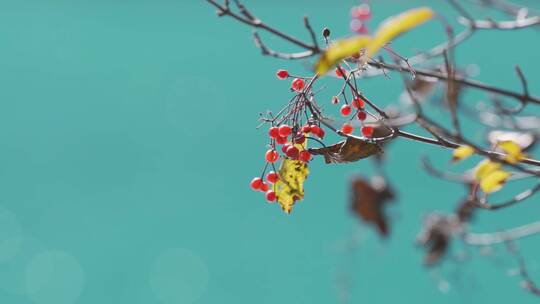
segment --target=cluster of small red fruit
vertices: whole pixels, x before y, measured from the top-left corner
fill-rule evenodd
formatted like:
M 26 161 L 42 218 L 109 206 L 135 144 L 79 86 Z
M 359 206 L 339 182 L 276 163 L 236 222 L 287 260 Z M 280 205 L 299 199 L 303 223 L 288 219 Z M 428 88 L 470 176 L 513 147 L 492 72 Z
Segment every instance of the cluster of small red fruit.
M 276 200 L 276 193 L 272 190 L 270 190 L 270 188 L 269 184 L 271 183 L 273 184 L 278 181 L 279 177 L 278 173 L 274 171 L 270 171 L 266 176 L 266 182 L 260 177 L 256 177 L 252 180 L 250 185 L 253 190 L 260 191 L 264 193 L 265 193 L 266 199 L 270 202 L 272 202 Z
M 341 106 L 340 111 L 341 115 L 350 119 L 351 121 L 355 117 L 363 124 L 367 117 L 367 113 L 364 108 L 366 103 L 360 98 L 356 97 L 351 101 L 352 107 L 348 104 L 345 99 L 345 104 Z M 367 137 L 371 137 L 374 130 L 372 126 L 367 125 L 363 125 L 360 130 L 363 136 Z M 344 134 L 351 134 L 354 130 L 353 126 L 347 122 L 342 125 L 341 130 Z M 336 67 L 335 72 L 336 76 L 343 78 L 347 72 L 341 67 Z M 332 98 L 332 104 L 338 104 L 340 99 L 336 96 Z M 353 113 L 353 108 L 355 109 L 355 112 Z M 351 112 L 353 115 L 351 118 Z
M 287 158 L 308 163 L 313 157 L 309 151 L 304 149 L 302 150 L 299 149 L 306 140 L 306 136 L 310 133 L 320 138 L 324 137 L 324 130 L 318 126 L 314 125 L 305 125 L 300 128 L 299 132 L 293 133 L 293 128 L 286 124 L 281 124 L 283 125 L 270 127 L 268 132 L 271 142 L 271 148 L 265 152 L 265 161 L 273 166 L 281 158 Z M 272 202 L 276 200 L 276 195 L 274 191 L 270 189 L 269 184 L 275 184 L 279 179 L 279 175 L 274 171 L 270 171 L 266 176 L 266 182 L 260 177 L 255 177 L 251 182 L 252 189 L 264 192 L 268 201 Z M 282 154 L 281 156 L 276 147 L 277 145 L 281 145 L 281 150 Z
M 304 79 L 300 78 L 294 78 L 291 84 L 291 89 L 298 92 L 302 91 L 305 87 L 305 83 Z M 281 69 L 277 71 L 276 76 L 278 79 L 283 80 L 287 79 L 287 78 L 291 77 L 291 76 L 287 70 Z
M 365 35 L 369 33 L 366 23 L 370 20 L 371 16 L 371 11 L 369 5 L 365 3 L 358 6 L 352 7 L 350 12 L 351 18 L 350 26 L 350 30 L 358 34 Z
M 270 149 L 265 152 L 265 159 L 267 164 L 266 168 L 270 164 L 275 169 L 274 165 L 281 157 L 308 163 L 312 158 L 311 153 L 306 149 L 302 148 L 305 141 L 310 134 L 321 139 L 325 137 L 325 131 L 313 121 L 308 121 L 308 123 L 300 127 L 299 125 L 291 126 L 285 123 L 278 125 L 271 126 L 268 131 L 270 142 Z M 276 194 L 274 190 L 270 188 L 270 184 L 275 184 L 279 179 L 279 174 L 274 171 L 270 171 L 266 176 L 266 181 L 261 177 L 254 177 L 250 184 L 252 189 L 258 191 L 265 193 L 267 201 L 272 202 L 276 200 Z M 302 78 L 294 78 L 291 83 L 291 89 L 297 92 L 301 92 L 305 87 L 305 80 Z M 278 79 L 283 80 L 292 77 L 287 70 L 279 69 L 276 74 Z M 282 146 L 280 148 L 282 155 L 278 152 L 277 146 Z

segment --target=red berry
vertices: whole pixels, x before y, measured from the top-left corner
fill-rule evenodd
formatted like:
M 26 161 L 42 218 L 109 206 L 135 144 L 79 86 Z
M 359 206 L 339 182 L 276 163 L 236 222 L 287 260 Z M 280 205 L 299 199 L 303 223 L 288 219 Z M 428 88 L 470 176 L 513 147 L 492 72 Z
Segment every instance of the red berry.
M 281 149 L 283 153 L 287 154 L 286 153 L 287 149 L 291 146 L 291 143 L 287 143 L 283 145 Z
M 267 192 L 269 190 L 269 186 L 268 183 L 264 182 L 261 183 L 260 191 L 265 192 Z
M 361 130 L 362 134 L 366 137 L 371 137 L 373 133 L 374 130 L 372 126 L 363 126 Z
M 291 145 L 291 146 L 288 147 L 285 153 L 286 153 L 287 156 L 292 159 L 297 159 L 299 155 L 300 150 L 296 147 Z
M 279 136 L 276 139 L 276 143 L 281 145 L 286 143 L 287 142 L 287 138 Z
M 275 150 L 271 149 L 266 152 L 265 157 L 267 162 L 273 163 L 277 161 L 279 157 L 279 155 Z
M 325 133 L 324 129 L 321 128 L 318 135 L 317 136 L 322 139 L 325 135 Z
M 272 202 L 276 200 L 276 193 L 273 191 L 267 191 L 266 194 L 266 199 L 270 202 Z
M 299 78 L 295 78 L 292 82 L 291 86 L 293 90 L 298 91 L 302 91 L 305 86 L 305 83 L 303 79 Z
M 367 116 L 366 112 L 362 111 L 359 111 L 357 115 L 358 119 L 362 121 L 364 121 L 367 117 Z
M 350 30 L 354 32 L 361 35 L 364 35 L 369 33 L 369 31 L 365 23 L 357 19 L 353 19 L 350 23 Z
M 281 69 L 277 71 L 276 75 L 278 79 L 283 80 L 290 76 L 289 75 L 288 71 L 283 69 Z
M 294 136 L 293 141 L 296 144 L 302 144 L 304 143 L 306 139 L 304 134 L 303 133 L 299 133 Z
M 321 128 L 319 126 L 313 125 L 311 128 L 311 133 L 315 135 L 320 138 L 323 138 L 325 134 L 325 131 Z
M 341 131 L 346 134 L 351 134 L 353 132 L 353 128 L 350 124 L 346 123 L 342 125 Z
M 259 177 L 255 177 L 257 178 L 253 178 L 250 185 L 252 189 L 257 190 L 259 190 L 263 182 L 261 178 Z
M 320 132 L 321 128 L 319 126 L 315 125 L 311 125 L 311 133 L 317 136 L 321 133 Z
M 277 181 L 279 178 L 278 174 L 276 172 L 272 171 L 271 171 L 267 174 L 266 178 L 268 182 L 273 183 L 277 182 Z
M 287 125 L 281 125 L 278 130 L 279 134 L 279 136 L 286 138 L 291 134 L 291 127 Z
M 353 100 L 352 104 L 354 108 L 359 109 L 364 108 L 365 104 L 363 100 L 359 98 L 357 98 Z
M 305 150 L 304 150 L 299 153 L 299 160 L 303 162 L 309 162 L 311 159 L 311 153 L 309 151 Z
M 311 132 L 311 126 L 309 125 L 304 125 L 301 129 L 301 130 L 303 133 L 307 133 Z
M 352 8 L 350 13 L 352 18 L 358 19 L 362 21 L 366 21 L 370 19 L 371 17 L 371 11 L 369 5 L 365 4 L 358 6 Z
M 341 107 L 340 111 L 343 116 L 347 116 L 350 115 L 351 111 L 351 107 L 348 105 L 346 104 Z
M 341 77 L 345 76 L 346 71 L 342 68 L 341 67 L 336 67 L 335 72 L 335 73 L 337 77 Z
M 339 102 L 339 100 L 337 96 L 333 96 L 331 101 L 333 105 L 334 104 L 338 104 Z
M 278 128 L 273 126 L 274 127 L 270 127 L 268 132 L 270 137 L 275 139 L 279 137 L 279 133 Z

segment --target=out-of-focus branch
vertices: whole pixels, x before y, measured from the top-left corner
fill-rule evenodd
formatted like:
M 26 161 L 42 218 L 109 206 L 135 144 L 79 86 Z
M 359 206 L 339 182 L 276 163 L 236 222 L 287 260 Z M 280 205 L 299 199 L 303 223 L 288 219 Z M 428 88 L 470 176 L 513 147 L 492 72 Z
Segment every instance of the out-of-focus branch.
M 495 203 L 491 204 L 484 200 L 480 200 L 477 204 L 478 207 L 485 209 L 492 210 L 496 210 L 512 206 L 525 200 L 531 197 L 539 191 L 540 191 L 540 184 L 538 184 L 533 187 L 534 188 L 528 189 L 516 195 L 511 199 L 505 202 L 499 203 Z
M 501 231 L 489 233 L 475 233 L 467 232 L 463 237 L 466 244 L 477 246 L 486 246 L 503 243 L 509 240 L 515 240 L 523 238 L 540 233 L 540 220 L 532 223 L 514 228 L 509 229 Z
M 540 98 L 529 96 L 523 94 L 489 85 L 478 81 L 471 80 L 461 77 L 456 76 L 454 79 L 455 82 L 461 85 L 492 93 L 512 98 L 522 102 L 540 105 Z M 412 73 L 412 71 L 407 67 L 400 65 L 390 64 L 377 61 L 368 62 L 369 65 L 379 69 L 384 69 L 404 73 Z M 417 75 L 436 78 L 443 81 L 448 81 L 450 78 L 448 74 L 442 72 L 430 70 L 415 68 L 414 71 Z
M 469 20 L 466 18 L 462 17 L 458 19 L 459 22 L 465 25 L 474 27 L 475 29 L 486 30 L 514 30 L 526 28 L 540 25 L 540 16 L 534 16 L 523 19 L 504 21 L 495 21 L 490 19 L 486 20 Z

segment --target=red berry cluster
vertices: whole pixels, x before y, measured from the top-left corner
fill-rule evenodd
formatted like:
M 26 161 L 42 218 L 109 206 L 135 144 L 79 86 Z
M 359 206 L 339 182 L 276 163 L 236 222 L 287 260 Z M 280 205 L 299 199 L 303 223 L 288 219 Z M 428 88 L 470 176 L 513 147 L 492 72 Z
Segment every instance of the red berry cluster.
M 369 33 L 368 28 L 366 24 L 371 18 L 371 13 L 370 6 L 366 3 L 353 7 L 350 12 L 351 16 L 350 28 L 353 32 L 358 34 L 365 35 Z
M 265 182 L 262 178 L 258 177 L 253 178 L 250 185 L 253 190 L 260 191 L 264 193 L 265 193 L 266 199 L 270 202 L 272 202 L 276 200 L 276 193 L 272 190 L 270 190 L 270 188 L 269 184 L 274 184 L 278 181 L 279 177 L 279 176 L 276 172 L 272 171 L 270 171 L 266 176 L 266 180 Z
M 265 193 L 267 201 L 272 202 L 277 200 L 275 184 L 279 181 L 280 177 L 276 169 L 278 161 L 288 159 L 306 163 L 312 160 L 312 155 L 306 148 L 305 141 L 311 139 L 322 144 L 321 140 L 325 137 L 325 131 L 321 126 L 321 122 L 313 111 L 313 107 L 318 108 L 310 85 L 305 85 L 308 78 L 291 75 L 287 70 L 281 69 L 276 72 L 276 77 L 280 80 L 292 78 L 290 89 L 296 94 L 282 110 L 281 109 L 275 117 L 270 111 L 266 117 L 262 116 L 260 120 L 271 125 L 268 130 L 269 148 L 265 153 L 265 166 L 260 177 L 254 177 L 250 184 L 252 189 Z M 361 125 L 360 132 L 365 137 L 371 137 L 373 133 L 373 126 L 363 124 L 368 115 L 374 116 L 365 109 L 365 99 L 351 87 L 351 99 L 349 103 L 344 86 L 339 94 L 332 97 L 331 103 L 336 105 L 340 104 L 342 96 L 343 103 L 340 108 L 340 114 L 347 119 L 340 128 L 341 134 L 352 134 L 356 125 Z M 354 13 L 354 18 L 364 20 L 369 19 L 369 7 L 363 5 L 355 8 Z M 339 65 L 335 71 L 336 76 L 348 82 L 351 75 L 356 80 L 352 73 Z M 269 168 L 274 170 L 266 173 Z M 316 113 L 320 113 L 319 108 Z
M 363 125 L 363 123 L 367 117 L 367 113 L 365 109 L 365 101 L 358 97 L 352 100 L 351 104 L 343 104 L 340 109 L 341 115 L 345 117 L 350 117 L 351 113 L 355 110 L 354 116 L 360 121 L 362 125 L 361 130 L 362 135 L 366 137 L 371 137 L 373 133 L 373 127 Z M 342 125 L 341 130 L 344 134 L 352 134 L 354 130 L 353 126 L 347 122 Z M 332 99 L 332 104 L 336 104 L 339 103 L 339 100 L 335 95 Z
M 271 141 L 270 144 L 271 148 L 265 152 L 265 161 L 272 166 L 281 158 L 287 158 L 304 162 L 309 162 L 313 156 L 309 151 L 302 148 L 308 134 L 312 134 L 320 138 L 324 137 L 324 130 L 316 125 L 305 125 L 300 128 L 298 126 L 292 127 L 286 124 L 278 126 L 273 126 L 269 128 L 268 133 Z M 274 171 L 270 171 L 266 176 L 266 183 L 261 177 L 256 177 L 251 181 L 251 186 L 254 190 L 258 190 L 266 193 L 266 199 L 270 202 L 276 201 L 276 195 L 273 189 L 271 191 L 268 184 L 275 184 L 279 179 L 279 175 Z M 282 146 L 278 150 L 277 146 Z
M 295 91 L 300 92 L 305 88 L 305 82 L 303 78 L 294 78 L 291 84 L 291 89 Z M 288 71 L 283 69 L 279 69 L 276 73 L 276 77 L 280 80 L 284 80 L 290 77 L 295 77 L 290 75 Z
M 324 130 L 318 126 L 314 125 L 305 125 L 300 128 L 297 125 L 294 129 L 299 131 L 293 132 L 293 128 L 286 124 L 284 124 L 278 127 L 274 126 L 270 127 L 268 133 L 271 140 L 271 148 L 266 153 L 265 158 L 268 163 L 275 163 L 280 157 L 280 156 L 276 148 L 277 145 L 281 145 L 281 152 L 283 153 L 282 157 L 298 160 L 305 162 L 311 161 L 311 153 L 307 150 L 300 150 L 301 145 L 306 141 L 306 135 L 310 133 L 320 138 L 324 138 Z
M 276 194 L 273 186 L 279 179 L 275 164 L 281 159 L 290 159 L 308 163 L 312 158 L 311 153 L 303 145 L 308 138 L 316 137 L 322 139 L 325 135 L 325 131 L 310 117 L 304 125 L 299 119 L 293 119 L 300 116 L 289 115 L 294 118 L 280 119 L 280 123 L 276 123 L 276 119 L 271 120 L 272 125 L 268 130 L 268 135 L 270 140 L 269 147 L 265 154 L 266 165 L 261 177 L 255 177 L 251 182 L 251 188 L 258 191 L 264 192 L 268 201 L 272 202 L 276 200 Z M 306 88 L 305 78 L 302 77 L 292 76 L 287 70 L 281 69 L 276 72 L 276 77 L 281 80 L 292 78 L 291 89 L 297 93 L 297 96 L 305 96 L 306 92 L 303 92 Z M 269 167 L 275 170 L 269 172 L 264 180 L 264 174 Z M 297 106 L 290 111 L 299 111 Z M 336 104 L 340 101 L 336 98 Z

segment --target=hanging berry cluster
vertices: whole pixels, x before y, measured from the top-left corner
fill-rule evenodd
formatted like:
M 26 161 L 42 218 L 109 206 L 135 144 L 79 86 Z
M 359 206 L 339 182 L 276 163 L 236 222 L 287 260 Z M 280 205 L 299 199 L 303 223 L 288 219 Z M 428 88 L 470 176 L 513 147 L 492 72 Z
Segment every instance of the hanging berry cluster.
M 270 202 L 274 202 L 277 198 L 274 186 L 280 178 L 279 173 L 277 173 L 276 164 L 280 159 L 288 159 L 307 163 L 313 158 L 307 147 L 306 139 L 320 140 L 324 138 L 325 134 L 324 130 L 316 121 L 313 117 L 308 116 L 308 111 L 306 110 L 308 98 L 312 98 L 310 87 L 306 87 L 306 82 L 309 78 L 301 77 L 291 76 L 287 70 L 277 70 L 276 77 L 281 80 L 292 78 L 290 90 L 296 93 L 285 108 L 280 111 L 277 116 L 272 116 L 265 118 L 261 118 L 264 122 L 269 124 L 268 135 L 269 141 L 268 145 L 269 149 L 265 152 L 265 158 L 266 164 L 260 177 L 253 178 L 251 185 L 252 189 L 266 193 L 266 199 Z M 264 178 L 266 171 L 270 166 L 273 169 Z
M 261 175 L 252 179 L 251 184 L 251 189 L 263 192 L 268 202 L 281 201 L 276 185 L 282 176 L 276 168 L 279 161 L 294 161 L 306 164 L 312 159 L 312 154 L 307 147 L 307 140 L 315 141 L 319 145 L 326 146 L 322 141 L 325 136 L 325 128 L 336 133 L 340 136 L 358 138 L 369 140 L 373 134 L 373 126 L 364 124 L 367 118 L 372 117 L 372 124 L 378 121 L 377 116 L 370 113 L 365 108 L 366 104 L 363 98 L 357 91 L 354 70 L 338 66 L 335 71 L 335 76 L 342 79 L 344 84 L 341 90 L 331 99 L 330 103 L 336 106 L 337 116 L 341 116 L 344 122 L 339 123 L 324 116 L 321 108 L 314 99 L 314 94 L 311 87 L 317 76 L 311 78 L 291 75 L 287 70 L 281 69 L 276 72 L 276 77 L 280 80 L 292 79 L 290 89 L 295 95 L 290 99 L 285 107 L 278 112 L 275 116 L 271 113 L 261 117 L 262 125 L 268 125 L 268 149 L 265 154 L 265 165 Z M 359 135 L 354 135 L 355 127 L 359 127 Z M 293 197 L 294 201 L 302 197 Z M 303 189 L 299 196 L 303 195 Z

